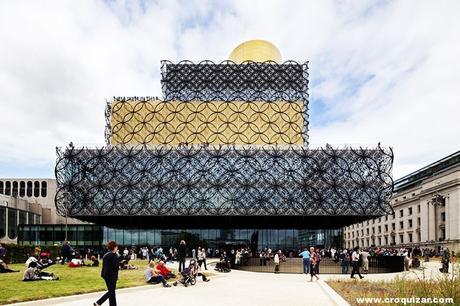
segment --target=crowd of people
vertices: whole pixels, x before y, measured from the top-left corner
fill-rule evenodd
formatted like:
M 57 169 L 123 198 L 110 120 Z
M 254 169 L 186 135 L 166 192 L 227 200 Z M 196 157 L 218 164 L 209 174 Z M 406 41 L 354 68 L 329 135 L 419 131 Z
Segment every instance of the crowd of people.
M 285 262 L 287 257 L 292 258 L 297 256 L 302 257 L 303 274 L 311 274 L 311 279 L 320 273 L 320 263 L 323 258 L 327 258 L 340 265 L 342 274 L 349 274 L 353 278 L 357 275 L 362 278 L 361 271 L 365 274 L 369 272 L 369 260 L 371 257 L 394 256 L 398 256 L 403 258 L 404 268 L 407 271 L 413 268 L 418 268 L 420 265 L 420 258 L 424 258 L 427 262 L 431 256 L 441 256 L 442 267 L 439 271 L 447 273 L 448 267 L 452 254 L 447 248 L 443 248 L 438 252 L 428 248 L 421 249 L 417 247 L 413 248 L 392 248 L 376 247 L 347 249 L 325 248 L 312 248 L 294 251 L 281 251 L 283 250 L 273 251 L 270 247 L 256 251 L 255 257 L 258 257 L 260 266 L 265 266 L 273 260 L 274 272 L 279 273 L 280 263 Z M 244 265 L 245 261 L 241 260 L 240 254 L 245 254 L 242 256 L 252 257 L 251 251 L 244 248 L 236 250 L 237 254 L 236 265 Z
M 120 269 L 120 257 L 117 244 L 113 241 L 109 241 L 107 245 L 107 252 L 103 257 L 103 262 L 101 276 L 105 281 L 107 288 L 107 292 L 97 301 L 92 306 L 100 306 L 108 299 L 110 306 L 116 305 L 116 285 L 118 278 L 118 272 Z M 166 264 L 168 258 L 163 252 L 161 248 L 157 248 L 150 258 L 149 249 L 145 247 L 140 249 L 140 255 L 141 259 L 148 259 L 148 264 L 144 271 L 144 275 L 145 281 L 149 284 L 161 284 L 167 288 L 171 287 L 167 279 L 172 279 L 177 277 L 170 268 Z M 174 287 L 181 283 L 185 286 L 194 285 L 197 279 L 201 277 L 202 281 L 207 282 L 210 280 L 201 270 L 202 264 L 206 269 L 205 256 L 201 252 L 205 250 L 199 247 L 196 255 L 199 259 L 192 258 L 189 262 L 189 266 L 185 267 L 185 260 L 187 253 L 186 243 L 182 240 L 177 249 L 177 256 L 179 263 L 180 279 L 173 282 Z M 132 255 L 129 250 L 125 249 L 123 254 L 128 257 Z
M 111 305 L 115 305 L 115 291 L 119 270 L 138 268 L 130 264 L 130 260 L 139 259 L 148 261 L 144 273 L 145 281 L 150 284 L 161 284 L 165 287 L 171 287 L 168 279 L 175 279 L 172 285 L 182 284 L 186 286 L 195 284 L 198 277 L 205 282 L 210 280 L 203 272 L 208 269 L 207 258 L 212 257 L 220 258 L 215 265 L 216 271 L 227 272 L 236 267 L 247 264 L 251 258 L 258 258 L 259 266 L 265 266 L 273 260 L 274 273 L 280 273 L 280 267 L 288 258 L 301 257 L 302 261 L 303 273 L 310 274 L 310 280 L 319 279 L 321 261 L 326 258 L 340 264 L 342 274 L 349 274 L 352 279 L 357 275 L 361 278 L 369 271 L 369 257 L 400 256 L 404 257 L 404 265 L 406 270 L 420 265 L 420 258 L 424 258 L 427 262 L 432 255 L 442 255 L 440 272 L 448 273 L 451 252 L 446 248 L 437 253 L 430 249 L 384 248 L 374 247 L 361 249 L 357 247 L 353 249 L 317 248 L 312 247 L 301 250 L 273 250 L 268 247 L 253 252 L 248 246 L 220 248 L 213 249 L 202 247 L 188 249 L 186 242 L 182 240 L 175 248 L 171 247 L 165 253 L 162 247 L 143 247 L 138 250 L 134 247 L 119 251 L 118 246 L 114 241 L 110 241 L 107 246 L 107 250 L 103 257 L 101 276 L 105 281 L 108 291 L 93 305 L 98 306 L 109 300 Z M 60 256 L 52 260 L 50 252 L 44 251 L 37 245 L 25 263 L 25 269 L 22 281 L 59 280 L 59 277 L 43 270 L 55 264 L 65 264 L 69 267 L 98 267 L 100 253 L 91 249 L 84 251 L 77 251 L 65 240 L 61 248 Z M 3 259 L 7 250 L 0 244 L 0 273 L 19 272 L 10 269 Z M 179 274 L 175 274 L 170 267 L 177 261 Z

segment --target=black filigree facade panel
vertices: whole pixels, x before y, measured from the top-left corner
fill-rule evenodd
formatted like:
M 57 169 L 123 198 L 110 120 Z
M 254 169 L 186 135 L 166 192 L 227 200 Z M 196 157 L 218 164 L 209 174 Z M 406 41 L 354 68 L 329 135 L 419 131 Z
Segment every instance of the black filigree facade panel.
M 308 63 L 301 64 L 290 60 L 280 64 L 271 61 L 263 62 L 254 62 L 248 61 L 241 64 L 237 64 L 231 61 L 224 61 L 220 63 L 215 63 L 211 61 L 203 61 L 199 63 L 195 63 L 188 61 L 182 61 L 178 63 L 173 63 L 169 61 L 162 61 L 162 89 L 165 100 L 171 100 L 186 101 L 195 100 L 210 101 L 214 100 L 233 101 L 308 101 Z
M 161 145 L 157 146 L 111 146 L 99 148 L 76 148 L 72 146 L 59 150 L 56 171 L 57 184 L 56 205 L 60 213 L 75 217 L 92 216 L 295 216 L 375 216 L 393 213 L 389 202 L 393 187 L 391 172 L 393 157 L 391 149 L 377 148 L 347 148 L 335 149 L 329 146 L 318 149 L 308 149 L 302 146 L 277 147 L 273 146 L 214 146 L 210 145 L 173 147 Z
M 305 120 L 306 115 L 303 101 L 198 101 L 163 101 L 153 98 L 115 98 L 107 104 L 106 113 L 106 144 L 161 144 L 168 145 L 191 144 L 233 144 L 237 145 L 258 144 L 284 145 L 289 144 L 302 145 L 306 143 L 307 138 Z

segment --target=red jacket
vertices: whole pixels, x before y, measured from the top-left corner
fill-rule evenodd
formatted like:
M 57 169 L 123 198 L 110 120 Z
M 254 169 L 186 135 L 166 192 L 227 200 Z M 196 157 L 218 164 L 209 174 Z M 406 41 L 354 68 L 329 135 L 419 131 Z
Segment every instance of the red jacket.
M 166 265 L 157 265 L 156 268 L 160 273 L 161 275 L 165 277 L 166 276 L 170 273 L 171 273 L 171 270 L 166 267 Z

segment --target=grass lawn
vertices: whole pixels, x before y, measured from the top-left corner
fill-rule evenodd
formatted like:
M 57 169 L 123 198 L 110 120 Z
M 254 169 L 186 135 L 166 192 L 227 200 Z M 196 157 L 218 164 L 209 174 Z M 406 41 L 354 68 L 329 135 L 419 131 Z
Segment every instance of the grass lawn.
M 105 283 L 100 276 L 101 267 L 93 267 L 69 268 L 65 265 L 56 264 L 46 269 L 47 272 L 52 272 L 61 279 L 57 281 L 47 281 L 23 282 L 22 278 L 25 268 L 24 264 L 12 264 L 8 266 L 13 270 L 21 270 L 17 273 L 4 273 L 0 274 L 0 305 L 17 302 L 42 299 L 54 297 L 101 291 L 106 290 Z M 119 279 L 117 284 L 117 288 L 123 288 L 146 285 L 143 273 L 146 266 L 146 261 L 131 261 L 130 263 L 138 267 L 138 270 L 124 270 L 119 272 Z
M 454 304 L 434 303 L 426 303 L 422 305 L 460 305 L 460 280 L 457 276 L 453 278 L 445 276 L 434 280 L 425 279 L 409 280 L 398 278 L 392 281 L 383 281 L 375 282 L 371 281 L 349 280 L 340 280 L 326 281 L 330 286 L 352 305 L 385 305 L 382 303 L 358 303 L 357 298 L 409 298 L 413 297 L 426 298 L 454 298 Z M 404 305 L 400 303 L 397 304 L 393 303 L 388 305 Z M 412 303 L 407 303 L 407 305 L 416 305 Z

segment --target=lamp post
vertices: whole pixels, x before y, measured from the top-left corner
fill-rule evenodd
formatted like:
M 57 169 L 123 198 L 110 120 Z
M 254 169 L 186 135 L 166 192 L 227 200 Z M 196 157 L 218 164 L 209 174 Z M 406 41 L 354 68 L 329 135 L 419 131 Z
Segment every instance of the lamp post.
M 69 240 L 68 239 L 68 227 L 67 218 L 68 212 L 67 214 L 67 210 L 66 208 L 65 219 L 65 241 Z
M 66 201 L 65 210 L 65 237 L 64 241 L 67 241 L 68 239 L 68 192 L 66 192 L 65 195 L 65 203 Z

